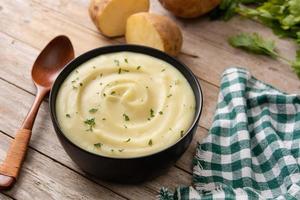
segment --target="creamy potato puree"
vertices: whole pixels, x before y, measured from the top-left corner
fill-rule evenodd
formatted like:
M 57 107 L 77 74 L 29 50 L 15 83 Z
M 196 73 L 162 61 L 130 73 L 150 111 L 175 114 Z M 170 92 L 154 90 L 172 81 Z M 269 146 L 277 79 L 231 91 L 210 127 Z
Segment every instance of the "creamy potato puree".
M 66 79 L 61 86 L 56 101 L 56 114 L 61 128 L 63 132 L 73 143 L 86 150 L 93 153 L 111 157 L 136 157 L 150 154 L 161 150 L 173 144 L 181 138 L 190 126 L 193 120 L 195 112 L 195 99 L 194 94 L 189 84 L 185 78 L 176 68 L 164 61 L 147 55 L 129 52 L 122 52 L 102 55 L 94 58 L 84 63 L 74 70 Z

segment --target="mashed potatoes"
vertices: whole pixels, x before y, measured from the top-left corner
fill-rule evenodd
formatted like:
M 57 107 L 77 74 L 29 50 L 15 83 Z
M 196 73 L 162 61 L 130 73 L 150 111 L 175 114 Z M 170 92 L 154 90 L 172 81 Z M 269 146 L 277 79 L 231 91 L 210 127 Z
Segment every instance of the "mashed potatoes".
M 129 52 L 122 52 L 102 55 L 94 58 L 84 63 L 74 70 L 66 79 L 61 86 L 56 101 L 56 114 L 61 128 L 63 132 L 73 143 L 82 148 L 93 153 L 110 157 L 137 157 L 147 155 L 161 150 L 173 144 L 183 136 L 190 126 L 193 120 L 195 113 L 195 99 L 194 94 L 189 84 L 185 78 L 176 68 L 164 61 L 147 55 Z

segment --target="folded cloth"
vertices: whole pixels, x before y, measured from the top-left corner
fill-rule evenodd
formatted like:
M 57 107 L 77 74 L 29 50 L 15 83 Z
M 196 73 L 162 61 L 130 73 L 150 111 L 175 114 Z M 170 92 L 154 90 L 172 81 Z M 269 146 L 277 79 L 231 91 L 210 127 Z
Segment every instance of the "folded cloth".
M 160 192 L 160 200 L 181 199 L 237 199 L 241 200 L 248 199 L 295 199 L 300 200 L 300 96 L 295 94 L 290 95 L 282 92 L 252 77 L 249 72 L 244 69 L 238 68 L 229 68 L 223 73 L 218 101 L 213 123 L 208 135 L 201 144 L 199 142 L 193 162 L 194 166 L 193 173 L 193 186 L 177 188 L 173 194 L 163 187 Z

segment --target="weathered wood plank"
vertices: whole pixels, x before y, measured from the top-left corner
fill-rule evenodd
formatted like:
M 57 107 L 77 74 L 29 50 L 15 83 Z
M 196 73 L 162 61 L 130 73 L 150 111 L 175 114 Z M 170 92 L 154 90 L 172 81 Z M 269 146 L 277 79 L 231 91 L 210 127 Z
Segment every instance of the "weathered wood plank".
M 275 40 L 278 45 L 279 52 L 284 56 L 290 59 L 294 59 L 296 47 L 294 43 L 289 40 L 280 39 L 272 33 L 270 29 L 250 20 L 245 20 L 237 17 L 228 22 L 218 21 L 211 21 L 206 18 L 200 18 L 193 20 L 181 20 L 171 15 L 166 10 L 162 8 L 158 1 L 151 1 L 151 11 L 167 15 L 176 20 L 183 30 L 184 38 L 184 44 L 183 51 L 199 57 L 192 59 L 183 55 L 180 56 L 180 59 L 184 60 L 194 71 L 199 77 L 212 83 L 218 86 L 219 77 L 226 68 L 232 65 L 246 67 L 252 71 L 257 77 L 283 90 L 291 92 L 299 91 L 300 83 L 297 77 L 292 71 L 291 67 L 285 63 L 279 62 L 263 56 L 258 56 L 249 54 L 237 49 L 230 47 L 227 42 L 228 37 L 241 32 L 258 32 L 264 36 Z M 72 2 L 58 1 L 51 1 L 33 0 L 44 6 L 62 14 L 69 20 L 85 26 L 94 31 L 97 31 L 91 22 L 87 13 L 88 1 L 76 0 L 76 3 Z M 288 79 L 290 81 L 281 81 Z M 192 66 L 199 66 L 195 68 Z
M 95 31 L 93 32 L 98 33 L 98 31 L 90 19 L 88 11 L 88 6 L 90 1 L 84 0 L 67 1 L 63 0 L 50 1 L 48 0 L 32 0 L 32 1 L 52 10 L 57 12 L 63 15 L 69 20 L 81 25 L 89 29 Z M 74 18 L 75 15 L 77 18 L 75 21 Z
M 69 36 L 74 44 L 76 52 L 82 53 L 90 49 L 103 45 L 122 42 L 122 38 L 111 40 L 106 39 L 98 33 L 88 17 L 87 8 L 88 1 L 82 0 L 66 1 L 62 0 L 54 1 L 39 0 L 21 1 L 17 2 L 6 0 L 1 2 L 0 19 L 0 30 L 7 34 L 0 34 L 0 47 L 4 53 L 0 54 L 0 77 L 32 93 L 35 91 L 30 79 L 30 66 L 39 52 L 50 39 L 59 34 L 65 34 Z M 204 109 L 200 124 L 206 128 L 210 127 L 217 98 L 218 88 L 210 84 L 218 85 L 220 76 L 224 69 L 234 63 L 238 65 L 246 66 L 259 78 L 275 86 L 288 92 L 297 92 L 300 88 L 300 83 L 291 70 L 289 66 L 262 56 L 254 56 L 232 48 L 226 42 L 227 37 L 242 31 L 257 31 L 268 37 L 273 37 L 269 30 L 255 23 L 237 18 L 227 23 L 221 21 L 211 22 L 205 18 L 188 21 L 176 19 L 183 30 L 185 40 L 183 52 L 197 56 L 193 57 L 182 54 L 179 58 L 189 66 L 197 76 L 206 81 L 201 81 L 204 94 Z M 5 114 L 1 115 L 1 130 L 13 136 L 16 129 L 21 122 L 34 97 L 0 80 L 1 91 L 0 100 L 1 105 L 0 112 Z M 190 175 L 174 167 L 163 176 L 141 185 L 118 185 L 95 180 L 100 184 L 110 188 L 130 199 L 155 199 L 158 189 L 162 186 L 173 187 L 184 184 L 189 184 L 191 180 Z M 65 154 L 58 142 L 49 119 L 48 106 L 44 103 L 38 117 L 32 140 L 30 145 L 35 149 L 76 171 L 84 175 Z M 191 173 L 191 160 L 195 150 L 196 142 L 208 132 L 200 127 L 192 144 L 182 158 L 177 162 L 177 166 Z M 290 42 L 283 40 L 278 40 L 280 52 L 289 58 L 293 57 L 295 48 Z M 161 8 L 157 1 L 152 1 L 152 10 L 168 15 L 166 11 Z M 24 42 L 17 41 L 13 42 L 13 37 Z M 43 156 L 34 151 L 33 155 Z
M 31 80 L 31 67 L 33 64 L 34 60 L 38 55 L 39 51 L 38 50 L 27 45 L 4 34 L 0 32 L 0 46 L 1 50 L 0 59 L 1 66 L 0 71 L 0 77 L 32 93 L 36 92 Z
M 20 176 L 15 186 L 11 190 L 4 192 L 7 194 L 17 199 L 27 200 L 54 199 L 100 199 L 125 199 L 102 187 L 81 176 L 65 167 L 57 163 L 45 156 L 31 149 L 29 149 Z M 0 136 L 0 160 L 3 160 L 11 138 L 1 133 Z
M 72 169 L 85 176 L 86 176 L 71 160 L 66 154 L 59 143 L 51 124 L 47 102 L 43 102 L 35 124 L 32 137 L 30 144 L 31 147 Z M 29 108 L 33 99 L 32 95 L 1 80 L 0 81 L 0 104 L 2 105 L 0 108 L 0 112 L 3 113 L 0 117 L 0 130 L 14 137 L 14 132 L 21 123 L 25 114 Z M 167 186 L 172 188 L 178 185 L 185 185 L 190 184 L 191 179 L 191 175 L 175 167 L 171 167 L 167 173 L 163 176 L 161 176 L 151 181 L 138 185 L 118 185 L 104 182 L 99 180 L 95 180 L 101 185 L 111 188 L 118 193 L 128 198 L 135 199 L 155 199 L 160 187 Z M 189 160 L 193 155 L 182 157 L 182 159 L 188 158 Z M 190 165 L 188 166 L 181 166 L 190 170 Z M 190 161 L 185 161 L 182 163 L 191 163 L 191 159 Z
M 36 48 L 41 49 L 45 46 L 46 43 L 56 36 L 62 34 L 68 35 L 70 38 L 77 52 L 81 53 L 97 47 L 110 44 L 112 41 L 84 27 L 73 22 L 67 21 L 61 14 L 52 12 L 48 9 L 40 6 L 33 2 L 27 1 L 15 1 L 5 0 L 1 2 L 2 9 L 0 12 L 0 30 L 5 33 L 26 43 Z

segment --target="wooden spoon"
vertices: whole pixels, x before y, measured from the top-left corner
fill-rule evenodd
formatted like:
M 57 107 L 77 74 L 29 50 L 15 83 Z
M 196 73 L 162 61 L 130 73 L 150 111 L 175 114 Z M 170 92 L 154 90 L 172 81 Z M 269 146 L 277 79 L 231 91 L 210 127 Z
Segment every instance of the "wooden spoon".
M 9 189 L 15 182 L 17 178 L 23 161 L 26 153 L 27 148 L 31 135 L 33 125 L 39 108 L 42 101 L 45 96 L 50 90 L 54 81 L 61 70 L 66 64 L 74 58 L 74 52 L 73 47 L 69 39 L 65 36 L 58 36 L 51 41 L 50 41 L 40 54 L 33 65 L 31 73 L 32 79 L 37 89 L 37 94 L 33 104 L 22 125 L 20 129 L 16 133 L 15 138 L 12 142 L 9 149 L 5 159 L 0 168 L 0 190 Z

